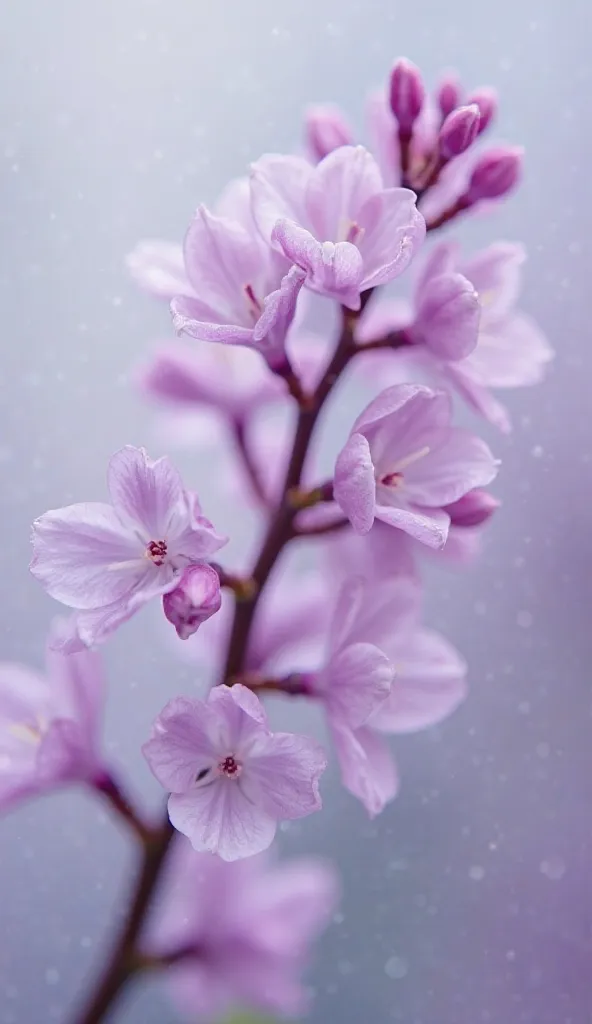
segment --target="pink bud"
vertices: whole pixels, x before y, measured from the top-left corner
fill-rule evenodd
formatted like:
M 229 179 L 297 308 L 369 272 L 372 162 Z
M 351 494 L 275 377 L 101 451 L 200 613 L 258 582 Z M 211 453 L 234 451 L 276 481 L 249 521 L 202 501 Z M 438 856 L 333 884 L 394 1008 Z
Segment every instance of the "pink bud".
M 481 118 L 478 130 L 479 135 L 483 133 L 489 125 L 497 112 L 498 104 L 497 94 L 493 88 L 489 87 L 483 87 L 475 91 L 467 100 L 467 104 L 476 104 L 479 109 Z
M 481 525 L 487 521 L 499 506 L 500 502 L 484 489 L 475 488 L 453 503 L 445 507 L 445 511 L 450 515 L 452 525 L 459 527 L 473 527 Z
M 451 75 L 443 79 L 437 91 L 437 101 L 442 117 L 445 118 L 458 106 L 461 100 L 461 91 L 459 81 L 455 76 Z
M 478 105 L 474 104 L 459 107 L 447 116 L 440 130 L 439 137 L 439 148 L 441 156 L 445 159 L 450 159 L 459 155 L 466 151 L 474 141 L 479 131 L 480 119 L 480 111 Z
M 391 73 L 390 82 L 390 105 L 402 131 L 410 131 L 422 108 L 425 95 L 425 91 L 420 71 L 413 63 L 404 58 L 400 58 L 395 65 Z
M 353 134 L 342 113 L 338 107 L 331 105 L 317 105 L 309 108 L 305 116 L 305 133 L 306 141 L 310 150 L 317 160 L 321 160 L 332 151 L 344 145 L 353 144 Z
M 176 588 L 163 596 L 163 608 L 166 618 L 174 625 L 180 639 L 186 639 L 196 632 L 200 625 L 220 609 L 221 603 L 220 581 L 218 573 L 208 564 L 197 564 L 190 566 L 183 571 L 180 581 Z
M 516 186 L 520 178 L 524 151 L 521 147 L 497 147 L 488 151 L 481 156 L 473 171 L 466 197 L 470 204 L 483 199 L 491 199 L 504 196 Z

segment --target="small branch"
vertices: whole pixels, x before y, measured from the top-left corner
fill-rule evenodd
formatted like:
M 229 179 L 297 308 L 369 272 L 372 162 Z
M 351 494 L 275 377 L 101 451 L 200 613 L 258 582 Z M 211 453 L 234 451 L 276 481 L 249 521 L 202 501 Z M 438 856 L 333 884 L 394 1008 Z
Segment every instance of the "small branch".
M 409 187 L 409 175 L 410 153 L 412 136 L 412 132 L 407 129 L 403 129 L 399 127 L 398 133 L 398 137 L 400 152 L 401 182 L 403 187 Z
M 142 844 L 146 844 L 152 836 L 152 829 L 142 819 L 138 813 L 133 807 L 130 800 L 110 773 L 106 770 L 91 780 L 90 786 L 105 799 L 116 813 L 134 833 Z
M 408 332 L 404 329 L 388 332 L 390 333 L 366 343 L 360 343 L 356 345 L 356 353 L 361 354 L 370 351 L 385 349 L 397 349 L 409 346 L 411 343 Z
M 252 457 L 247 441 L 245 423 L 243 419 L 234 419 L 232 422 L 232 433 L 236 448 L 254 495 L 261 505 L 265 508 L 269 508 L 270 503 L 258 468 Z
M 458 215 L 468 209 L 471 204 L 467 201 L 466 197 L 461 196 L 453 205 L 432 220 L 426 223 L 426 231 L 431 232 L 448 223 Z
M 293 510 L 300 511 L 309 508 L 324 502 L 329 502 L 333 501 L 333 481 L 331 480 L 308 491 L 297 488 L 290 489 L 286 495 L 286 501 Z
M 350 525 L 349 520 L 344 517 L 336 520 L 323 523 L 310 527 L 296 527 L 294 535 L 296 539 L 309 538 L 315 538 L 342 531 Z
M 304 673 L 293 673 L 287 676 L 280 678 L 265 677 L 257 673 L 243 673 L 229 679 L 229 685 L 241 684 L 256 693 L 267 692 L 281 693 L 287 696 L 314 696 L 311 686 L 310 676 Z

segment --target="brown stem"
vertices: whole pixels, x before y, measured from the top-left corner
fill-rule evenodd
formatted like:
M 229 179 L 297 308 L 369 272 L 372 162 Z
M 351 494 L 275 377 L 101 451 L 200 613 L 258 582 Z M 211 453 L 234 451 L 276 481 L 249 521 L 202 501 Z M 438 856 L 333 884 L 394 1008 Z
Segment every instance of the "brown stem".
M 124 822 L 136 835 L 140 842 L 145 843 L 151 838 L 152 831 L 148 825 L 144 822 L 119 784 L 106 769 L 90 781 L 92 788 L 107 800 L 110 805 Z
M 468 209 L 471 204 L 468 201 L 463 195 L 455 201 L 453 205 L 436 217 L 431 221 L 426 222 L 426 229 L 429 233 L 448 223 L 458 215 Z
M 254 461 L 245 436 L 245 424 L 243 419 L 235 419 L 232 424 L 232 432 L 236 448 L 241 460 L 248 480 L 251 486 L 254 495 L 264 508 L 269 507 L 269 499 L 267 495 L 260 475 L 259 470 Z
M 381 337 L 372 340 L 366 343 L 359 343 L 356 347 L 356 352 L 360 354 L 370 351 L 389 349 L 398 349 L 407 346 L 412 343 L 406 330 L 401 329 L 390 332 Z

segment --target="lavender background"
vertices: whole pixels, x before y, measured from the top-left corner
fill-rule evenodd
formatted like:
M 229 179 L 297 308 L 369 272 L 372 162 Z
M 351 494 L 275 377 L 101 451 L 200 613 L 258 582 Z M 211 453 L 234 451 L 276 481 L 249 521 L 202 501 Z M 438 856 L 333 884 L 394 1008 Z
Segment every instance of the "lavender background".
M 383 79 L 393 58 L 404 53 L 421 65 L 432 83 L 442 67 L 456 66 L 469 86 L 494 83 L 502 93 L 501 137 L 528 147 L 528 176 L 521 193 L 496 216 L 461 228 L 467 247 L 503 237 L 527 242 L 530 254 L 524 305 L 545 326 L 558 355 L 544 386 L 511 397 L 517 427 L 510 441 L 488 435 L 504 463 L 497 490 L 503 501 L 484 560 L 469 574 L 432 573 L 427 618 L 459 645 L 471 664 L 472 695 L 466 706 L 442 729 L 397 744 L 404 784 L 400 798 L 373 824 L 333 780 L 326 788 L 326 812 L 285 835 L 285 851 L 314 850 L 338 856 L 346 885 L 342 912 L 321 945 L 315 971 L 313 1024 L 393 1021 L 408 1024 L 584 1024 L 592 1019 L 592 891 L 590 885 L 592 772 L 589 609 L 592 598 L 590 390 L 592 359 L 584 295 L 590 272 L 589 140 L 583 130 L 590 103 L 589 46 L 577 0 L 502 0 L 487 6 L 463 0 L 349 0 L 184 2 L 180 0 L 22 1 L 5 8 L 0 42 L 0 296 L 3 330 L 0 393 L 2 492 L 1 658 L 38 662 L 53 606 L 27 574 L 29 521 L 46 508 L 103 495 L 106 458 L 123 443 L 150 443 L 152 415 L 129 391 L 124 376 L 150 341 L 169 333 L 167 312 L 136 293 L 124 274 L 122 258 L 140 236 L 180 237 L 198 200 L 212 201 L 222 185 L 263 151 L 289 149 L 297 141 L 301 109 L 310 100 L 338 100 L 361 125 L 364 93 Z M 72 792 L 29 805 L 0 822 L 0 1023 L 62 1022 L 84 978 L 95 969 L 120 904 L 132 848 L 93 799 Z M 148 615 L 124 627 L 105 653 L 111 682 L 107 724 L 107 747 L 129 770 L 137 794 L 162 799 L 137 750 L 155 713 L 171 693 L 191 686 L 191 673 L 171 660 Z M 146 988 L 134 992 L 117 1019 L 131 1024 L 167 1024 L 175 1018 L 165 998 Z M 243 528 L 208 492 L 215 462 L 185 454 L 181 460 L 198 484 L 208 513 L 240 539 Z

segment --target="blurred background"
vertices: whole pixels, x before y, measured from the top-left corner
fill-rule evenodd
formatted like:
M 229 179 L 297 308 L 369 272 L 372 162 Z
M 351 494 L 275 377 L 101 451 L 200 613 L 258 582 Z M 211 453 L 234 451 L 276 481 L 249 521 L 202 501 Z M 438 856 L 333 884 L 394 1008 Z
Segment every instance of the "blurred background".
M 444 727 L 398 742 L 402 795 L 373 823 L 332 777 L 325 787 L 325 811 L 282 835 L 284 853 L 312 851 L 337 857 L 344 881 L 344 904 L 321 944 L 310 980 L 315 997 L 310 1022 L 438 1024 L 579 1024 L 592 1021 L 592 888 L 590 884 L 592 776 L 591 606 L 592 596 L 590 388 L 592 353 L 585 295 L 590 279 L 590 236 L 589 41 L 581 28 L 586 9 L 576 0 L 499 0 L 490 6 L 462 0 L 298 0 L 200 0 L 22 1 L 4 6 L 0 39 L 0 295 L 2 314 L 0 377 L 0 448 L 2 529 L 0 659 L 41 664 L 45 633 L 56 608 L 28 575 L 30 520 L 48 508 L 104 496 L 106 460 L 123 443 L 143 444 L 161 455 L 152 413 L 129 387 L 128 372 L 155 341 L 171 336 L 167 310 L 136 291 L 124 268 L 124 256 L 141 237 L 181 238 L 198 201 L 213 202 L 225 183 L 265 151 L 289 151 L 299 144 L 303 107 L 312 101 L 336 101 L 361 129 L 366 92 L 384 81 L 394 58 L 404 54 L 420 65 L 432 86 L 443 69 L 455 67 L 469 88 L 492 83 L 502 96 L 496 137 L 527 147 L 527 176 L 521 191 L 494 216 L 462 225 L 464 250 L 499 239 L 523 241 L 529 250 L 523 308 L 535 315 L 558 353 L 544 385 L 509 397 L 516 430 L 508 440 L 478 426 L 504 461 L 496 490 L 504 505 L 490 528 L 485 556 L 469 573 L 430 571 L 426 620 L 456 643 L 470 664 L 471 699 Z M 121 909 L 134 851 L 100 804 L 83 794 L 71 792 L 30 804 L 0 821 L 0 1023 L 60 1021 L 99 963 Z M 111 758 L 126 768 L 134 792 L 157 805 L 163 797 L 138 751 L 154 716 L 171 694 L 194 686 L 192 670 L 173 659 L 149 610 L 121 629 L 104 653 L 110 684 L 105 740 Z M 212 453 L 183 451 L 178 460 L 218 528 L 232 533 L 234 552 L 245 542 L 248 520 L 223 500 Z M 176 1018 L 160 988 L 142 987 L 129 994 L 116 1019 L 129 1024 L 168 1024 Z

